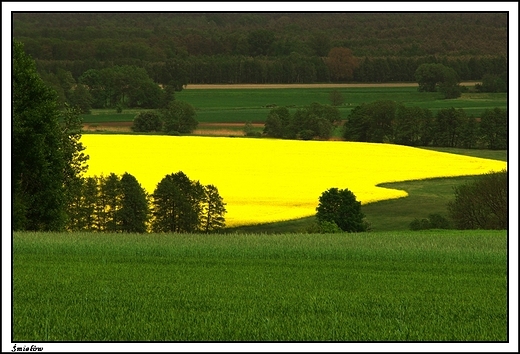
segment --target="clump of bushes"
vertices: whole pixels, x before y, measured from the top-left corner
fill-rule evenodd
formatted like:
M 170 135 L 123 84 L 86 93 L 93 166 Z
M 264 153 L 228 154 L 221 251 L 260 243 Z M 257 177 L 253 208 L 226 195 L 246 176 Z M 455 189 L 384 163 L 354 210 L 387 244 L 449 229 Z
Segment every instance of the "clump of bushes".
M 190 133 L 197 128 L 198 122 L 195 117 L 196 113 L 194 107 L 185 102 L 179 101 L 174 101 L 169 103 L 167 107 L 163 109 L 158 113 L 154 111 L 140 112 L 135 116 L 132 128 L 133 132 L 163 132 L 169 135 L 178 135 L 188 133 Z
M 316 221 L 308 226 L 305 231 L 308 233 L 317 234 L 339 233 L 345 232 L 334 222 L 326 221 Z
M 419 230 L 436 229 L 450 229 L 451 225 L 450 221 L 446 218 L 439 214 L 431 214 L 426 218 L 421 219 L 415 218 L 410 224 L 410 229 L 415 231 Z
M 508 181 L 507 172 L 504 170 L 500 172 L 494 172 L 483 175 L 473 182 L 464 184 L 455 188 L 455 200 L 448 204 L 449 215 L 453 220 L 456 228 L 461 229 L 507 229 L 508 225 Z
M 162 130 L 163 123 L 160 117 L 157 113 L 152 111 L 146 112 L 139 112 L 135 117 L 133 123 L 132 130 L 135 132 L 158 132 Z
M 261 132 L 255 130 L 251 121 L 247 121 L 249 122 L 246 122 L 243 130 L 246 137 L 261 137 Z

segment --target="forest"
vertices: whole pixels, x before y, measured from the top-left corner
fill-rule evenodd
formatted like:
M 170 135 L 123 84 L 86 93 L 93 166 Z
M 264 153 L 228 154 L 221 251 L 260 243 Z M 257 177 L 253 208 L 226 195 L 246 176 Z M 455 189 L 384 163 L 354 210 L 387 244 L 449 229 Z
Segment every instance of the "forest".
M 181 86 L 188 84 L 239 83 L 381 82 L 415 81 L 414 73 L 422 63 L 439 63 L 454 69 L 461 80 L 481 80 L 485 74 L 506 78 L 507 64 L 507 13 L 68 13 L 66 17 L 59 13 L 14 13 L 13 18 L 13 37 L 24 44 L 25 51 L 36 61 L 40 75 L 58 75 L 59 70 L 67 71 L 76 82 L 87 70 L 100 70 L 117 66 L 135 66 L 143 69 L 156 84 Z

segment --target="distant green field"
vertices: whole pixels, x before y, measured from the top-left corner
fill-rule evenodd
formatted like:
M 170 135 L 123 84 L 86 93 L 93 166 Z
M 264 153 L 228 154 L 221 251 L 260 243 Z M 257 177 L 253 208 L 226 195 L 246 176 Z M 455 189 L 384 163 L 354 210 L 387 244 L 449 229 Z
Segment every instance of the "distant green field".
M 13 341 L 392 341 L 507 341 L 507 231 L 429 231 L 346 234 L 212 235 L 56 233 L 13 233 Z
M 211 123 L 258 122 L 264 122 L 270 109 L 266 106 L 273 105 L 290 107 L 291 112 L 300 107 L 304 107 L 314 102 L 325 104 L 330 104 L 329 96 L 332 89 L 328 88 L 285 88 L 281 89 L 208 89 L 186 90 L 176 93 L 176 99 L 188 102 L 197 109 L 197 120 L 202 123 L 206 122 Z M 481 94 L 469 93 L 463 94 L 461 98 L 450 100 L 445 100 L 437 93 L 418 92 L 416 87 L 388 87 L 386 88 L 338 88 L 345 100 L 345 104 L 339 107 L 342 119 L 346 119 L 351 110 L 358 105 L 379 100 L 391 100 L 409 106 L 417 106 L 430 109 L 434 114 L 440 109 L 453 107 L 464 109 L 468 115 L 479 116 L 484 110 L 498 107 L 507 109 L 507 94 Z M 85 123 L 125 121 L 132 121 L 135 115 L 140 110 L 125 111 L 119 114 L 114 111 L 94 110 L 92 114 L 83 116 Z

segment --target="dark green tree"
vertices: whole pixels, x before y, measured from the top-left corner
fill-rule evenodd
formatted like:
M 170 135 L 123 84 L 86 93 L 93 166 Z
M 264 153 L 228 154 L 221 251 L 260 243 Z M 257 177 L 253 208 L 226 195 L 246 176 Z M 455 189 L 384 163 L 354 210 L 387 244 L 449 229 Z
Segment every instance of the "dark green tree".
M 163 124 L 163 131 L 168 134 L 177 133 L 190 133 L 197 127 L 198 123 L 195 117 L 196 115 L 195 109 L 189 103 L 181 101 L 174 101 L 169 104 L 167 108 L 162 110 L 161 113 Z
M 431 133 L 433 117 L 431 112 L 427 109 L 418 107 L 406 107 L 402 105 L 398 105 L 393 124 L 394 137 L 392 142 L 399 144 L 411 146 L 427 146 L 431 140 Z
M 487 148 L 495 150 L 504 149 L 508 149 L 508 122 L 507 111 L 499 108 L 495 108 L 492 110 L 487 110 L 482 114 L 479 128 L 482 139 Z
M 477 147 L 478 135 L 479 135 L 478 128 L 478 121 L 473 117 L 466 116 L 462 118 L 462 125 L 460 129 L 459 147 L 469 149 Z
M 175 101 L 175 86 L 171 85 L 165 85 L 163 89 L 159 103 L 159 108 L 166 109 L 169 105 L 169 104 Z
M 344 103 L 344 99 L 342 94 L 339 90 L 335 89 L 329 93 L 329 99 L 331 103 L 332 106 L 340 106 Z
M 110 173 L 108 176 L 100 178 L 100 192 L 103 196 L 105 203 L 105 224 L 104 231 L 111 232 L 121 232 L 121 220 L 119 219 L 122 200 L 121 201 L 122 195 L 121 190 L 120 177 L 114 173 Z
M 86 86 L 92 97 L 93 101 L 92 106 L 95 108 L 101 108 L 108 107 L 113 108 L 118 106 L 125 107 L 158 108 L 160 103 L 162 92 L 161 88 L 150 78 L 144 68 L 140 68 L 134 65 L 129 65 L 117 66 L 118 65 L 99 69 L 92 69 L 88 70 L 81 75 L 79 79 L 80 83 Z
M 504 73 L 503 75 L 487 74 L 482 77 L 482 84 L 475 85 L 477 92 L 489 92 L 494 93 L 503 92 L 507 92 L 507 74 Z
M 321 57 L 326 57 L 328 54 L 331 48 L 331 42 L 330 37 L 323 31 L 322 31 L 315 33 L 311 38 L 310 42 L 310 46 L 316 56 Z
M 178 173 L 166 175 L 158 184 L 153 194 L 153 212 L 152 231 L 157 232 L 193 232 L 199 229 L 200 223 L 200 218 L 201 202 L 204 192 L 200 183 L 191 181 L 183 172 L 176 172 Z
M 85 148 L 80 140 L 81 139 L 82 121 L 78 107 L 69 107 L 66 103 L 65 109 L 61 111 L 62 148 L 65 157 L 64 180 L 64 184 L 68 218 L 74 225 L 76 217 L 74 216 L 77 212 L 78 202 L 78 196 L 81 196 L 84 182 L 83 179 L 83 174 L 87 171 L 88 167 L 87 163 L 89 156 L 85 154 Z M 68 223 L 68 227 L 72 226 Z
M 466 183 L 455 188 L 455 199 L 448 204 L 448 208 L 449 214 L 458 229 L 508 229 L 508 176 L 506 170 L 499 172 L 492 172 L 481 176 L 473 182 Z
M 444 98 L 456 98 L 461 96 L 461 87 L 459 86 L 460 80 L 458 75 L 455 70 L 440 63 L 427 63 L 419 66 L 415 73 L 415 78 L 419 85 L 419 91 L 424 92 L 434 92 L 438 90 L 444 94 Z
M 79 77 L 78 82 L 86 87 L 92 99 L 92 108 L 99 108 L 110 107 L 109 96 L 110 93 L 106 84 L 107 79 L 101 71 L 96 69 L 90 69 L 86 71 Z
M 225 227 L 225 219 L 224 215 L 227 212 L 225 208 L 226 203 L 223 202 L 223 199 L 220 195 L 217 188 L 213 185 L 205 185 L 204 188 L 204 195 L 202 201 L 201 229 L 204 233 L 215 232 Z
M 419 107 L 406 107 L 403 105 L 399 105 L 396 110 L 394 128 L 394 142 L 397 144 L 412 146 L 420 145 L 421 133 L 421 122 L 423 118 L 423 110 Z
M 349 141 L 372 142 L 380 143 L 393 141 L 394 130 L 393 127 L 397 105 L 394 101 L 385 100 L 383 101 L 378 101 L 367 104 L 363 104 L 354 108 L 349 115 L 344 125 L 344 138 Z
M 460 97 L 463 89 L 459 84 L 460 80 L 458 75 L 454 69 L 449 67 L 445 67 L 444 69 L 442 82 L 439 83 L 439 91 L 443 93 L 445 99 L 451 99 Z
M 452 108 L 446 109 L 442 109 L 437 112 L 433 126 L 433 143 L 435 146 L 452 147 L 459 147 L 462 130 L 464 123 L 467 119 L 465 112 L 461 109 Z
M 340 121 L 340 113 L 338 108 L 320 104 L 315 102 L 302 109 L 296 111 L 293 117 L 292 127 L 292 131 L 298 135 L 302 139 L 307 140 L 316 137 L 325 140 L 331 137 L 335 125 Z
M 118 213 L 117 218 L 120 223 L 120 230 L 124 232 L 139 233 L 145 233 L 147 230 L 147 224 L 149 219 L 150 213 L 147 195 L 145 191 L 134 176 L 128 173 L 122 175 L 120 182 L 121 206 L 117 213 Z
M 330 222 L 334 223 L 344 231 L 349 232 L 361 232 L 366 231 L 367 227 L 364 221 L 364 215 L 361 211 L 361 203 L 357 201 L 355 196 L 350 190 L 346 189 L 330 188 L 319 197 L 319 204 L 316 210 L 317 210 L 316 217 L 319 223 L 326 222 Z
M 69 205 L 69 217 L 67 227 L 68 231 L 95 231 L 96 229 L 95 214 L 98 195 L 98 186 L 96 177 L 88 177 L 80 179 L 81 183 L 79 192 L 73 196 Z
M 87 177 L 82 180 L 84 181 L 83 186 L 82 193 L 80 214 L 78 219 L 80 222 L 78 230 L 95 231 L 97 230 L 97 226 L 98 224 L 96 214 L 97 201 L 99 196 L 98 179 L 97 177 Z
M 139 112 L 134 118 L 133 124 L 131 128 L 133 132 L 158 132 L 162 130 L 162 126 L 163 124 L 161 118 L 157 112 L 151 111 L 146 111 L 144 112 Z
M 289 132 L 291 121 L 291 116 L 288 108 L 284 107 L 277 107 L 270 110 L 266 119 L 264 127 L 264 134 L 270 137 L 279 138 L 289 137 L 290 133 Z
M 249 51 L 249 54 L 254 57 L 255 56 L 264 56 L 268 55 L 275 40 L 275 35 L 273 31 L 262 29 L 258 29 L 260 30 L 255 30 L 249 33 L 247 39 Z
M 160 76 L 157 78 L 161 81 L 156 81 L 163 84 L 167 87 L 171 87 L 175 91 L 181 91 L 187 85 L 189 81 L 188 77 L 189 77 L 188 73 L 185 68 L 185 65 L 182 60 L 178 59 L 168 59 L 160 69 Z
M 93 100 L 91 95 L 87 88 L 82 84 L 77 84 L 75 88 L 72 92 L 70 102 L 71 106 L 75 106 L 79 109 L 81 114 L 90 114 L 92 107 Z
M 364 103 L 358 106 L 357 106 L 351 111 L 344 124 L 344 128 L 343 135 L 344 139 L 348 141 L 365 142 L 371 142 L 371 136 L 370 132 L 371 126 L 371 118 L 368 106 Z
M 437 89 L 437 85 L 443 81 L 445 66 L 441 64 L 435 63 L 427 63 L 419 66 L 415 73 L 415 78 L 419 85 L 419 92 L 435 92 Z
M 67 158 L 63 149 L 63 137 L 59 121 L 59 113 L 56 94 L 47 87 L 37 73 L 34 61 L 25 54 L 22 44 L 13 40 L 12 117 L 12 144 L 11 187 L 13 198 L 13 230 L 39 230 L 52 231 L 63 230 L 66 222 L 66 205 L 65 174 Z
M 410 224 L 410 229 L 415 231 L 419 230 L 434 229 L 450 229 L 451 225 L 448 219 L 443 216 L 439 214 L 431 214 L 426 218 L 421 219 L 415 218 Z

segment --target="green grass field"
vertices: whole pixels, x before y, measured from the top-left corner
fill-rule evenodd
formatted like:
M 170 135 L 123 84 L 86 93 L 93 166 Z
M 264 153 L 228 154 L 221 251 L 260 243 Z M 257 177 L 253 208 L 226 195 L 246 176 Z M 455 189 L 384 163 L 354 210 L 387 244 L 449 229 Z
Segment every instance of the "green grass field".
M 507 341 L 507 231 L 427 231 L 321 235 L 302 234 L 254 235 L 177 235 L 165 234 L 13 233 L 13 341 L 369 341 Z
M 202 123 L 211 123 L 264 122 L 270 109 L 267 105 L 287 106 L 292 111 L 309 105 L 313 102 L 324 104 L 330 104 L 329 94 L 334 89 L 326 88 L 285 88 L 281 89 L 208 89 L 186 90 L 176 93 L 175 99 L 188 102 L 197 109 L 197 120 Z M 437 93 L 418 92 L 416 87 L 385 87 L 383 88 L 338 88 L 345 100 L 345 104 L 339 107 L 342 119 L 346 119 L 351 110 L 358 105 L 379 100 L 391 100 L 409 106 L 417 106 L 430 109 L 434 115 L 439 109 L 455 107 L 464 109 L 468 115 L 479 116 L 484 110 L 499 107 L 507 110 L 507 94 L 487 94 L 466 93 L 457 99 L 445 100 Z M 124 110 L 119 114 L 112 110 L 93 110 L 91 115 L 83 115 L 84 123 L 131 121 L 139 110 Z

